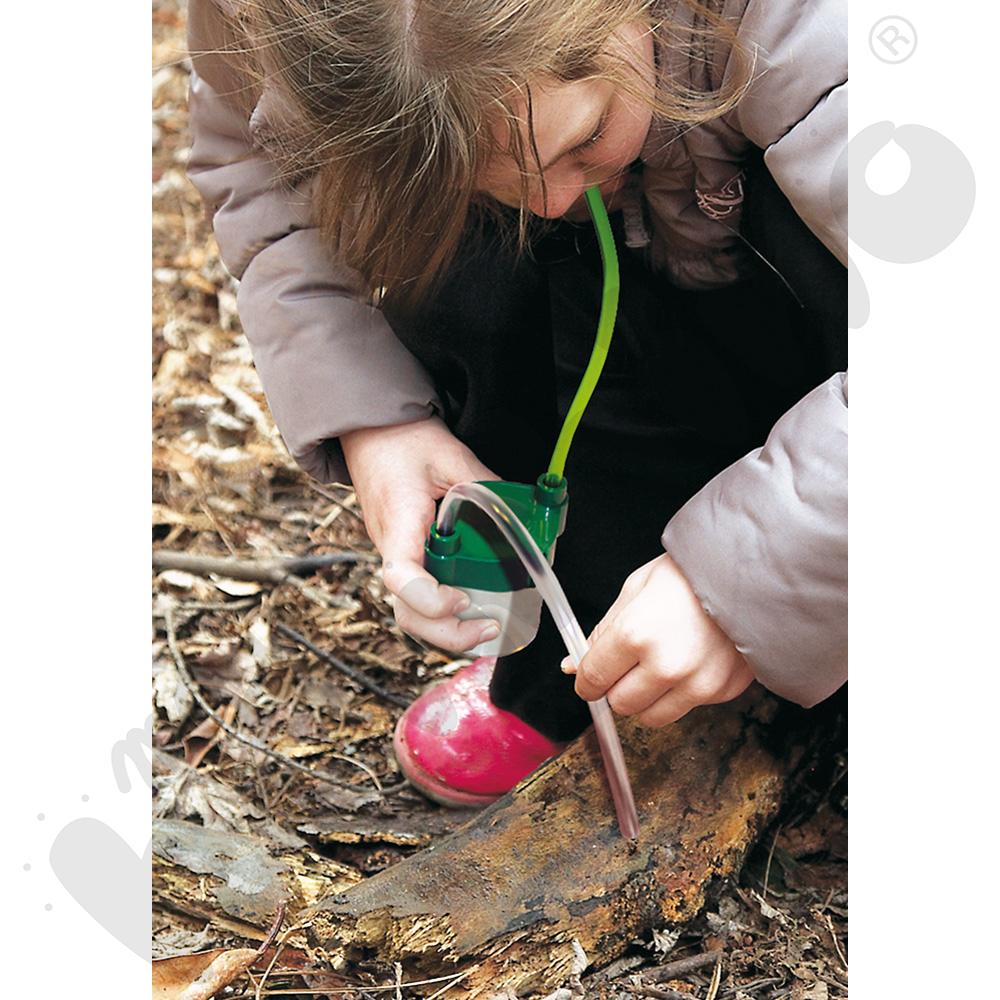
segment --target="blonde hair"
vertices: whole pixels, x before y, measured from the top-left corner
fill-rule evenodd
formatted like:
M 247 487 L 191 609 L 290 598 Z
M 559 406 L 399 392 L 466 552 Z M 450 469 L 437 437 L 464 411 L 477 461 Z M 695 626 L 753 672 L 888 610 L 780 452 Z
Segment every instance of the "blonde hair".
M 680 49 L 701 67 L 691 79 L 710 79 L 717 40 L 735 44 L 734 26 L 720 15 L 721 0 L 677 0 L 674 6 L 686 9 L 685 25 L 658 17 L 658 0 L 237 0 L 236 15 L 245 45 L 264 86 L 275 92 L 291 111 L 273 136 L 273 152 L 287 176 L 315 173 L 315 210 L 324 239 L 338 260 L 358 270 L 373 292 L 384 290 L 402 305 L 419 303 L 451 261 L 476 205 L 488 211 L 496 207 L 477 192 L 477 178 L 493 154 L 512 154 L 522 178 L 519 244 L 527 244 L 530 215 L 525 208 L 530 176 L 541 173 L 531 127 L 530 83 L 545 79 L 565 82 L 591 78 L 607 79 L 652 104 L 655 114 L 679 123 L 699 123 L 731 110 L 748 82 L 748 73 L 731 74 L 723 91 L 676 85 L 650 95 L 641 88 L 635 68 L 608 58 L 605 49 L 610 36 L 627 23 L 641 22 L 657 33 L 658 44 Z M 528 99 L 528 142 L 524 143 L 514 106 L 518 94 Z

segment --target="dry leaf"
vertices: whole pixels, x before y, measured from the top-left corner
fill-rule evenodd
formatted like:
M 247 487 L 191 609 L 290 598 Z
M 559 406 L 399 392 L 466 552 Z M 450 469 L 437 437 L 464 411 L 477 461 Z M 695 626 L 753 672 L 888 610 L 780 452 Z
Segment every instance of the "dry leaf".
M 213 575 L 212 580 L 216 588 L 222 592 L 230 596 L 241 597 L 255 595 L 261 592 L 263 588 L 261 584 L 250 581 L 243 581 L 225 578 L 220 578 Z
M 218 956 L 190 986 L 180 994 L 178 1000 L 209 1000 L 245 972 L 257 956 L 257 949 L 233 949 Z
M 207 754 L 218 741 L 224 732 L 216 721 L 212 717 L 207 717 L 193 730 L 184 737 L 183 741 L 186 763 L 193 768 L 197 768 Z M 220 715 L 230 727 L 236 714 L 237 704 L 235 700 L 227 704 Z
M 756 891 L 752 891 L 752 894 L 758 903 L 760 911 L 765 918 L 770 919 L 777 919 L 781 925 L 786 925 L 787 919 L 784 912 L 768 904 L 764 898 Z
M 273 746 L 274 751 L 292 759 L 298 759 L 321 755 L 335 749 L 337 744 L 331 743 L 315 743 L 301 742 L 291 737 L 281 736 Z
M 220 948 L 205 952 L 155 960 L 152 963 L 152 1000 L 179 1000 L 188 986 L 210 966 L 213 961 L 227 950 Z
M 164 658 L 154 660 L 152 669 L 153 677 L 153 686 L 156 707 L 164 709 L 171 723 L 180 724 L 186 720 L 194 704 L 193 696 L 183 681 L 172 659 Z
M 176 511 L 162 505 L 154 503 L 152 507 L 152 525 L 179 525 L 198 532 L 213 530 L 213 525 L 209 517 L 203 513 L 191 513 Z
M 264 670 L 270 669 L 272 662 L 272 651 L 270 625 L 264 618 L 256 618 L 249 628 L 248 632 L 251 642 L 252 657 L 259 667 Z

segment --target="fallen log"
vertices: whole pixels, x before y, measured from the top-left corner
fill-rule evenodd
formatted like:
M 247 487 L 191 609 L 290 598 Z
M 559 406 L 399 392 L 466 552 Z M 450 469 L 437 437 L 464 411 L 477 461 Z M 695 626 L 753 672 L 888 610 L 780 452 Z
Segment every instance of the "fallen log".
M 806 713 L 779 703 L 755 685 L 738 702 L 698 709 L 673 726 L 648 731 L 626 721 L 619 726 L 640 816 L 640 839 L 630 844 L 619 833 L 592 731 L 445 840 L 326 900 L 307 913 L 309 941 L 342 970 L 354 963 L 401 963 L 411 979 L 461 972 L 446 998 L 506 996 L 551 991 L 588 967 L 606 964 L 649 928 L 682 926 L 697 914 L 713 881 L 737 871 L 754 838 L 776 814 L 785 788 L 816 738 L 816 725 L 801 725 Z
M 303 909 L 314 904 L 324 896 L 361 880 L 361 872 L 310 851 L 286 847 L 256 836 L 205 827 L 193 822 L 161 819 L 153 821 L 153 902 L 189 916 L 206 920 L 249 939 L 260 940 L 278 908 L 284 906 L 291 924 Z

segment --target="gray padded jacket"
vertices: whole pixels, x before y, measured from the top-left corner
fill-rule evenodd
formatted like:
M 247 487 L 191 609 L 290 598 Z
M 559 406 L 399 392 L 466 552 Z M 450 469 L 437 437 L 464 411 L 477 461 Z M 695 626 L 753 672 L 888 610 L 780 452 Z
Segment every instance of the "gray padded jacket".
M 191 154 L 187 171 L 210 209 L 223 262 L 239 282 L 238 309 L 275 420 L 293 457 L 320 481 L 349 481 L 337 437 L 350 430 L 415 421 L 443 411 L 428 375 L 363 295 L 357 273 L 330 260 L 311 221 L 309 177 L 292 190 L 279 184 L 267 148 L 267 134 L 278 126 L 273 94 L 255 92 L 233 61 L 219 53 L 231 40 L 220 12 L 239 0 L 189 0 Z M 828 696 L 846 680 L 847 577 L 846 506 L 846 375 L 837 375 L 805 397 L 775 425 L 765 445 L 724 470 L 672 518 L 661 539 L 711 614 L 750 661 L 759 680 L 776 693 L 808 707 Z M 664 122 L 654 123 L 643 150 L 642 196 L 647 212 L 625 212 L 629 245 L 648 245 L 655 268 L 681 287 L 711 288 L 737 279 L 746 249 L 738 238 L 743 158 L 752 147 L 762 148 L 766 165 L 798 213 L 819 239 L 846 265 L 847 191 L 830 183 L 847 141 L 846 0 L 724 0 L 724 14 L 739 25 L 739 39 L 756 60 L 752 87 L 733 111 L 719 119 L 686 131 Z M 696 75 L 675 49 L 659 49 L 660 72 L 703 89 L 717 88 L 733 70 L 727 47 L 722 46 Z M 675 18 L 691 17 L 685 4 L 663 0 L 663 13 Z

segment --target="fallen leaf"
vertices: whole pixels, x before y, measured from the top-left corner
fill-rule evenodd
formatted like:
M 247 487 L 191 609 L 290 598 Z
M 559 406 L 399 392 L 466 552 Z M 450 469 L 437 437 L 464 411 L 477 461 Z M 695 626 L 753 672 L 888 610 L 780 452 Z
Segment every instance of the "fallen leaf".
M 777 919 L 782 926 L 788 922 L 784 912 L 768 904 L 764 898 L 754 890 L 752 894 L 758 903 L 761 914 L 768 919 Z
M 335 808 L 350 811 L 354 811 L 364 806 L 380 801 L 381 797 L 380 793 L 375 789 L 355 791 L 330 785 L 325 785 L 317 791 L 318 797 Z
M 246 971 L 258 954 L 257 949 L 232 949 L 217 956 L 198 978 L 189 985 L 180 995 L 178 1000 L 209 1000 Z
M 197 768 L 207 754 L 218 742 L 224 732 L 217 722 L 211 717 L 207 717 L 198 726 L 184 737 L 183 742 L 185 753 L 185 761 L 191 768 Z M 236 713 L 237 703 L 233 700 L 227 704 L 220 714 L 226 723 L 231 726 Z
M 152 1000 L 179 1000 L 187 987 L 205 971 L 217 957 L 225 953 L 227 949 L 220 948 L 204 952 L 154 960 L 152 964 Z
M 271 632 L 269 623 L 264 618 L 256 618 L 247 631 L 251 641 L 251 650 L 253 659 L 261 669 L 266 670 L 270 668 L 272 664 Z
M 174 510 L 155 503 L 152 506 L 152 525 L 179 525 L 198 532 L 214 530 L 210 517 L 202 513 L 190 513 Z
M 256 595 L 261 592 L 263 588 L 260 583 L 249 581 L 243 581 L 217 577 L 213 575 L 211 578 L 216 588 L 229 596 L 239 597 Z
M 210 776 L 197 771 L 161 750 L 153 749 L 153 784 L 157 794 L 153 815 L 158 818 L 176 817 L 182 819 L 198 816 L 205 827 L 243 833 L 253 833 L 283 847 L 302 848 L 306 843 L 299 837 L 269 820 L 264 821 L 264 813 L 242 794 Z
M 164 657 L 153 661 L 153 687 L 156 706 L 164 710 L 169 720 L 176 725 L 186 720 L 194 704 L 193 696 L 183 681 L 172 659 Z
M 337 744 L 331 743 L 318 743 L 302 742 L 288 736 L 284 736 L 279 738 L 273 746 L 274 751 L 292 759 L 298 759 L 321 755 L 335 749 Z

